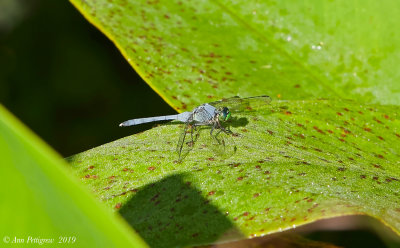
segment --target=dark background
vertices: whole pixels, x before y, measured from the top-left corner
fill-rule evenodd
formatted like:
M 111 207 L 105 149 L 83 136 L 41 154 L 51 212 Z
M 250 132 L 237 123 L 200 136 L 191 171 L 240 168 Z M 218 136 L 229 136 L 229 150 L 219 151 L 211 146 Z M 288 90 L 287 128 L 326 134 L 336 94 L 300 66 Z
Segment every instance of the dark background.
M 154 123 L 135 127 L 119 128 L 118 123 L 131 118 L 177 113 L 166 104 L 136 73 L 125 60 L 111 41 L 85 20 L 81 14 L 66 0 L 0 0 L 0 102 L 30 128 L 64 157 L 72 155 L 103 144 L 150 128 Z
M 131 118 L 170 114 L 175 113 L 134 71 L 111 42 L 100 32 L 85 20 L 77 10 L 66 0 L 0 0 L 0 102 L 59 153 L 66 157 L 123 137 L 151 128 L 155 124 L 148 124 L 135 127 L 123 128 L 118 127 L 119 123 Z M 361 230 L 315 232 L 307 236 L 313 239 L 330 242 L 347 247 L 385 247 L 380 238 L 369 230 Z

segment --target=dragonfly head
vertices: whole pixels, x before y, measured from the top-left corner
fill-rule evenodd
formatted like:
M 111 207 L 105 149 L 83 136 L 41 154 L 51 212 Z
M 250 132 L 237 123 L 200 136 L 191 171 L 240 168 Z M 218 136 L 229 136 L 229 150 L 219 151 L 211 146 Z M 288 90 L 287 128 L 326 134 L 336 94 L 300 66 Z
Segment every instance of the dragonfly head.
M 230 119 L 231 117 L 231 113 L 227 107 L 223 107 L 222 112 L 223 121 L 226 121 Z

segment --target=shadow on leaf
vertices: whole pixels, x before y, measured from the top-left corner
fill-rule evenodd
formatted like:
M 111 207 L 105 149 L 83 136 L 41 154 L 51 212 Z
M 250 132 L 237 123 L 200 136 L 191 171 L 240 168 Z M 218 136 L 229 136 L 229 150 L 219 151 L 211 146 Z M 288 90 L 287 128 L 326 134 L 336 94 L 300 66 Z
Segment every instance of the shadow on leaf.
M 212 204 L 212 200 L 217 194 L 213 191 L 207 193 L 207 198 L 202 197 L 202 192 L 193 187 L 189 181 L 185 179 L 183 174 L 166 177 L 166 178 L 160 181 L 144 186 L 121 208 L 119 212 L 125 219 L 140 235 L 151 247 L 170 247 L 205 244 L 217 241 L 224 240 L 236 239 L 242 236 L 240 232 L 236 229 L 231 221 L 217 207 Z

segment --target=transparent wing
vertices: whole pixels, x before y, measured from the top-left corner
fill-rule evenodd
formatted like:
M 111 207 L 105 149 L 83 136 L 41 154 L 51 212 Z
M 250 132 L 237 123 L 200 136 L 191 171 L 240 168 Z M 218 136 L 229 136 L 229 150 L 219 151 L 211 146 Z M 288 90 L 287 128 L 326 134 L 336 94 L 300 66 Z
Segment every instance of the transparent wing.
M 218 109 L 224 107 L 228 107 L 231 112 L 235 112 L 248 111 L 256 110 L 264 107 L 270 104 L 271 100 L 272 99 L 268 96 L 264 95 L 263 96 L 249 97 L 245 98 L 241 98 L 238 96 L 233 97 L 214 102 L 208 103 L 211 105 L 217 108 Z
M 210 140 L 209 144 L 211 149 L 214 154 L 221 158 L 226 159 L 232 156 L 236 153 L 237 149 L 236 145 L 234 141 L 234 137 L 232 133 L 226 133 L 221 130 L 217 131 L 214 135 L 208 135 L 208 136 Z

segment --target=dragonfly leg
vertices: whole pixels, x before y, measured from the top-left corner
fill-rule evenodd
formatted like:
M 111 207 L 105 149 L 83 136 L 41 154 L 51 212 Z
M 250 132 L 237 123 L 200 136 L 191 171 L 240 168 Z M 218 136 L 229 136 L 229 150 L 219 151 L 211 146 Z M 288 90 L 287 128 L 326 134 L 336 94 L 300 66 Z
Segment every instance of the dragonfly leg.
M 216 124 L 215 124 L 213 125 L 212 126 L 212 127 L 210 131 L 210 135 L 212 136 L 212 134 L 216 126 Z
M 218 136 L 221 132 L 223 130 L 220 130 L 216 132 L 218 133 L 214 136 L 213 136 L 218 143 L 219 144 L 221 144 L 221 142 L 219 138 L 218 137 Z
M 218 125 L 218 129 L 222 130 L 224 133 L 228 134 L 232 134 L 232 131 L 224 128 L 220 123 L 219 121 L 215 124 Z
M 221 130 L 227 134 L 232 134 L 233 132 L 231 130 L 223 128 L 222 126 L 221 129 Z
M 195 129 L 196 131 L 196 127 L 194 124 L 191 128 L 191 141 L 192 145 L 194 142 L 193 137 L 193 133 Z

